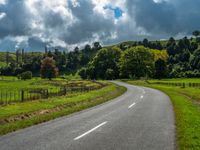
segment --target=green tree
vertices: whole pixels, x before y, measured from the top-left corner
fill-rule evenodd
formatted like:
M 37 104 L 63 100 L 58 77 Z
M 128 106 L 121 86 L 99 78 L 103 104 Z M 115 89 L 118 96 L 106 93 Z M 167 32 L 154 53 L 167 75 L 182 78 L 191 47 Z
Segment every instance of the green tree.
M 198 37 L 200 35 L 200 31 L 196 30 L 192 33 L 195 37 Z
M 82 79 L 87 79 L 87 68 L 84 67 L 82 68 L 78 71 L 78 75 L 80 75 Z
M 164 78 L 167 76 L 167 65 L 165 61 L 161 59 L 158 59 L 155 63 L 155 78 L 159 79 Z
M 47 57 L 43 59 L 41 65 L 41 71 L 40 69 L 41 73 L 41 77 L 44 78 L 48 78 L 50 81 L 53 77 L 54 78 L 58 76 L 58 69 L 55 64 L 56 64 L 54 59 L 51 57 Z
M 90 64 L 90 67 L 93 67 L 94 74 L 96 78 L 101 79 L 105 79 L 107 78 L 106 73 L 107 69 L 111 69 L 113 70 L 112 77 L 109 78 L 115 79 L 119 77 L 119 69 L 118 65 L 121 54 L 122 53 L 120 49 L 116 47 L 112 47 L 110 48 L 105 48 L 101 49 L 93 59 Z
M 108 80 L 112 80 L 115 75 L 115 71 L 114 70 L 109 68 L 109 69 L 106 70 L 105 75 L 106 79 Z
M 195 50 L 193 55 L 194 55 L 193 59 L 191 61 L 191 65 L 193 70 L 197 69 L 200 70 L 200 49 L 196 49 L 198 50 Z
M 122 78 L 136 77 L 137 78 L 141 77 L 152 76 L 153 75 L 154 61 L 154 56 L 149 48 L 146 48 L 142 46 L 136 46 L 138 47 L 133 47 L 127 50 L 123 53 L 121 58 L 120 59 L 120 74 Z

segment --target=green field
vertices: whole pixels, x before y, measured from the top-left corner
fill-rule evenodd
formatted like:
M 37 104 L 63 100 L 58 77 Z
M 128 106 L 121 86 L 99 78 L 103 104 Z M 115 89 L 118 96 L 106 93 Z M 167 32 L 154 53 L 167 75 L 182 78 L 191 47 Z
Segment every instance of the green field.
M 97 81 L 107 85 L 99 89 L 86 92 L 76 92 L 70 95 L 66 96 L 66 95 L 62 96 L 52 97 L 47 100 L 43 99 L 31 101 L 27 101 L 22 103 L 13 103 L 8 105 L 0 106 L 0 134 L 5 134 L 12 131 L 30 126 L 36 124 L 56 118 L 65 115 L 91 107 L 107 101 L 112 99 L 120 95 L 126 91 L 126 89 L 115 84 L 103 81 Z M 82 81 L 86 86 L 93 86 L 97 84 L 90 81 Z M 29 81 L 25 81 L 24 85 L 28 88 L 31 83 L 37 83 L 37 81 L 31 80 Z M 12 81 L 15 83 L 11 88 L 15 89 L 19 87 L 20 81 Z M 68 85 L 73 86 L 74 84 L 77 85 L 77 82 L 80 86 L 80 81 L 68 81 Z M 55 80 L 55 83 L 61 82 L 63 84 L 63 80 Z M 48 81 L 44 81 L 44 83 L 46 82 Z
M 13 77 L 1 77 L 0 80 L 0 104 L 6 104 L 14 102 L 20 102 L 26 100 L 31 100 L 44 98 L 48 91 L 48 96 L 53 96 L 67 94 L 69 95 L 70 93 L 75 92 L 78 90 L 82 90 L 84 93 L 83 89 L 91 89 L 101 88 L 101 86 L 98 82 L 96 83 L 91 81 L 83 80 L 73 80 L 69 81 L 64 79 L 56 79 L 51 81 L 47 80 L 42 80 L 39 78 L 35 78 L 31 80 L 24 81 L 22 80 L 18 80 L 17 78 Z M 65 89 L 66 93 L 63 93 Z
M 157 89 L 162 91 L 166 93 L 170 98 L 172 102 L 175 114 L 176 122 L 176 131 L 177 149 L 184 150 L 199 150 L 200 148 L 200 88 L 193 88 L 185 87 L 187 88 L 178 87 L 156 84 L 156 82 L 169 82 L 184 83 L 182 82 L 188 83 L 192 82 L 196 83 L 200 83 L 200 79 L 174 79 L 170 80 L 150 80 L 146 81 L 138 80 L 135 81 L 127 80 L 125 82 L 136 85 L 149 87 Z
M 58 79 L 50 81 L 48 80 L 42 80 L 39 78 L 34 78 L 31 80 L 25 80 L 27 81 L 21 80 L 16 79 L 18 78 L 12 77 L 3 77 L 3 80 L 1 80 L 2 78 L 0 77 L 0 91 L 3 90 L 8 90 L 12 91 L 15 90 L 19 90 L 28 88 L 32 89 L 43 88 L 55 88 L 63 86 L 82 86 L 97 86 L 99 85 L 95 83 L 90 81 L 84 80 L 72 80 L 70 81 L 62 79 Z
M 169 82 L 182 83 L 200 83 L 200 79 L 196 78 L 190 78 L 192 79 L 188 78 L 189 79 L 185 78 L 187 79 L 183 78 L 185 79 L 180 78 L 178 79 L 169 79 L 155 80 L 150 80 L 151 83 L 160 82 Z

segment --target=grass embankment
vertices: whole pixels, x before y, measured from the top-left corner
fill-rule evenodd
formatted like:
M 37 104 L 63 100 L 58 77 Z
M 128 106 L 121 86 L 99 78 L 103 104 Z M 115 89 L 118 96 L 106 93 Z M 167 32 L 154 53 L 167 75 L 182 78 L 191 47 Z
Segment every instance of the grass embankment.
M 0 128 L 0 133 L 1 135 L 10 132 L 36 124 L 50 120 L 55 118 L 73 113 L 102 103 L 112 99 L 122 94 L 126 91 L 126 88 L 116 85 L 110 82 L 107 86 L 101 89 L 93 91 L 91 91 L 87 93 L 80 93 L 72 97 L 68 97 L 66 98 L 65 96 L 52 98 L 47 100 L 40 100 L 28 102 L 20 103 L 4 106 L 0 106 L 0 119 L 1 123 Z
M 200 150 L 200 89 L 196 88 L 185 88 L 162 85 L 153 84 L 157 82 L 158 82 L 158 80 L 149 80 L 148 84 L 144 81 L 125 81 L 131 84 L 133 84 L 143 86 L 154 88 L 162 91 L 166 93 L 170 98 L 172 102 L 175 114 L 176 122 L 176 137 L 177 149 L 184 150 Z M 174 79 L 170 80 L 159 80 L 160 83 L 161 82 L 182 82 L 180 83 L 194 82 L 199 83 L 200 79 L 186 79 L 180 80 L 182 79 L 175 80 L 177 79 Z

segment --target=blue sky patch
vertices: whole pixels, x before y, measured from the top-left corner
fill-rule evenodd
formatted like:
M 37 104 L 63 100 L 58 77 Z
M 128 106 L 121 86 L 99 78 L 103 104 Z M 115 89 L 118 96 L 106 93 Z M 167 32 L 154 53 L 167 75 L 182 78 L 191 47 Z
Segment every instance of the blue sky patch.
M 115 18 L 118 19 L 121 17 L 122 17 L 123 13 L 124 13 L 122 9 L 119 7 L 114 7 L 110 5 L 108 5 L 104 7 L 104 9 L 108 9 L 113 11 L 114 13 Z

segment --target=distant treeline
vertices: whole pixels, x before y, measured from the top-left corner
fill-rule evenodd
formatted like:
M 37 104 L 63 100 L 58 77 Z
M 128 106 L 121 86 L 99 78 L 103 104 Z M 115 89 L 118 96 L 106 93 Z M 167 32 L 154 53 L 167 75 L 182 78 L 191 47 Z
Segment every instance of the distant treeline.
M 59 70 L 60 74 L 78 73 L 82 78 L 87 79 L 106 79 L 129 78 L 151 77 L 152 78 L 168 78 L 191 77 L 200 77 L 200 31 L 194 31 L 193 34 L 196 38 L 190 38 L 184 37 L 183 39 L 177 40 L 171 37 L 169 40 L 163 41 L 149 41 L 145 38 L 143 41 L 135 42 L 134 41 L 124 42 L 117 45 L 102 47 L 99 42 L 95 42 L 92 46 L 87 44 L 83 49 L 75 48 L 74 51 L 69 52 L 61 51 L 57 49 L 54 51 L 49 51 L 46 48 L 44 53 L 29 53 L 22 50 L 18 50 L 14 53 L 5 52 L 0 53 L 0 73 L 2 75 L 17 75 L 23 72 L 27 71 L 31 71 L 35 75 L 39 75 L 41 66 L 41 61 L 46 57 L 53 57 Z M 1 65 L 3 63 L 5 65 Z

